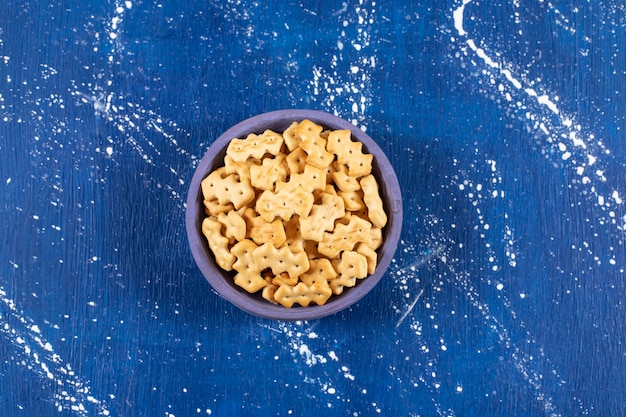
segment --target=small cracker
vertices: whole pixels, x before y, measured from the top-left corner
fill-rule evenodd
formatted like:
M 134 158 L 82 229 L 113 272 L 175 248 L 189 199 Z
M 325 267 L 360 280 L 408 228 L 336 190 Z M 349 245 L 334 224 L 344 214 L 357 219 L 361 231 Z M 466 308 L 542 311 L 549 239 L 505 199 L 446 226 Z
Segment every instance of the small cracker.
M 331 259 L 337 258 L 342 251 L 352 251 L 357 243 L 370 243 L 372 239 L 371 235 L 372 225 L 368 222 L 357 216 L 351 216 L 348 225 L 338 223 L 332 232 L 325 232 L 323 241 L 318 244 L 318 251 L 325 256 Z
M 279 217 L 285 220 L 289 220 L 295 213 L 301 217 L 307 217 L 311 211 L 314 201 L 313 191 L 323 189 L 326 187 L 324 170 L 308 165 L 306 165 L 303 174 L 292 174 L 288 182 L 280 182 L 276 184 L 276 191 L 272 192 L 267 190 L 262 193 L 257 200 L 256 207 L 257 212 L 268 222 L 272 222 L 275 217 Z
M 335 225 L 335 220 L 344 216 L 345 212 L 344 200 L 338 196 L 326 193 L 322 193 L 321 198 L 321 204 L 313 205 L 310 213 L 308 217 L 300 217 L 300 226 L 302 237 L 308 240 L 313 240 L 319 242 L 323 240 L 324 232 L 333 230 Z
M 300 231 L 300 227 L 299 216 L 294 215 L 290 220 L 284 223 L 284 225 L 286 236 L 285 246 L 289 247 L 291 252 L 296 252 L 305 251 L 305 247 L 306 241 L 302 237 Z
M 352 287 L 357 284 L 355 280 L 365 278 L 367 275 L 368 266 L 366 257 L 354 251 L 344 251 L 342 254 L 341 259 L 334 259 L 332 262 L 333 267 L 337 272 L 337 277 L 329 281 L 329 285 L 333 292 L 336 295 L 343 293 L 344 287 Z
M 278 249 L 274 247 L 271 243 L 265 243 L 253 251 L 253 257 L 256 264 L 261 270 L 270 268 L 276 276 L 284 272 L 288 273 L 290 277 L 298 277 L 309 269 L 310 264 L 307 255 L 304 251 L 296 252 L 291 252 L 288 246 L 284 246 Z
M 348 167 L 344 164 L 334 163 L 335 169 L 331 174 L 334 182 L 341 191 L 346 192 L 358 191 L 361 187 L 357 177 L 355 177 L 348 175 Z
M 279 304 L 275 301 L 274 296 L 275 292 L 279 286 L 272 283 L 273 276 L 269 275 L 269 276 L 264 277 L 266 284 L 262 289 L 262 297 L 266 300 L 274 304 Z
M 229 238 L 230 242 L 243 240 L 246 236 L 246 223 L 240 214 L 236 211 L 229 211 L 226 213 L 221 213 L 217 216 L 217 220 L 224 226 L 224 236 Z
M 308 192 L 312 192 L 316 190 L 323 190 L 327 187 L 326 178 L 326 170 L 307 164 L 306 164 L 302 173 L 292 173 L 288 182 L 287 183 L 283 182 L 276 185 L 276 189 L 278 190 L 282 188 L 301 189 L 305 190 Z
M 381 246 L 383 242 L 382 229 L 375 227 L 372 226 L 368 233 L 362 234 L 364 235 L 360 236 L 364 238 L 363 243 L 367 244 L 371 248 L 375 250 Z M 371 224 L 366 214 L 366 213 L 357 212 L 353 212 L 347 211 L 345 216 L 337 220 L 336 225 L 342 224 L 343 225 L 349 225 L 353 217 L 358 217 L 366 223 Z
M 295 149 L 299 147 L 301 140 L 296 134 L 295 131 L 299 124 L 299 123 L 294 121 L 283 133 L 284 142 L 290 152 L 294 151 Z
M 268 284 L 266 282 L 259 274 L 253 273 L 250 271 L 243 271 L 245 272 L 240 272 L 235 275 L 234 280 L 235 284 L 244 289 L 250 293 L 255 293 L 263 288 Z
M 201 185 L 205 200 L 211 201 L 217 199 L 219 205 L 224 206 L 232 203 L 236 210 L 251 202 L 255 197 L 255 192 L 251 185 L 249 175 L 244 170 L 238 174 L 228 174 L 223 166 L 210 173 L 202 182 Z
M 277 216 L 287 221 L 291 219 L 294 214 L 305 217 L 309 215 L 314 202 L 314 197 L 312 193 L 300 188 L 291 188 L 287 187 L 279 190 L 277 192 L 265 191 L 259 196 L 256 202 L 256 210 L 266 222 L 272 222 Z
M 257 189 L 274 191 L 276 183 L 286 181 L 288 173 L 288 167 L 286 161 L 286 156 L 284 153 L 280 153 L 273 158 L 264 158 L 262 161 L 262 165 L 253 165 L 249 167 L 251 185 Z
M 250 173 L 250 167 L 255 165 L 259 165 L 261 162 L 258 160 L 253 159 L 249 159 L 244 162 L 238 162 L 234 161 L 230 155 L 226 154 L 224 157 L 224 172 L 228 174 L 238 174 L 243 173 L 244 176 Z
M 375 250 L 382 246 L 383 241 L 382 230 L 381 228 L 373 227 L 372 228 L 370 232 L 370 233 L 368 242 L 366 242 L 370 248 L 374 249 Z
M 204 199 L 204 205 L 206 209 L 205 212 L 209 215 L 213 216 L 217 216 L 221 213 L 227 212 L 234 209 L 233 203 L 229 203 L 224 205 L 220 204 L 217 199 L 209 200 Z
M 334 155 L 326 150 L 327 140 L 318 135 L 312 130 L 310 135 L 302 136 L 301 135 L 302 141 L 299 146 L 307 153 L 306 163 L 324 169 L 332 163 L 334 159 Z
M 315 140 L 316 138 L 320 137 L 321 132 L 323 131 L 323 127 L 307 119 L 303 119 L 294 129 L 294 134 L 302 141 L 311 139 Z
M 387 222 L 387 216 L 384 210 L 382 200 L 380 196 L 378 184 L 374 176 L 370 174 L 364 177 L 360 181 L 361 187 L 363 191 L 363 199 L 368 211 L 368 216 L 373 225 L 380 228 L 384 227 Z
M 244 239 L 236 244 L 231 248 L 231 252 L 237 259 L 232 268 L 238 272 L 234 279 L 235 284 L 243 288 L 250 293 L 256 292 L 267 285 L 266 281 L 261 275 L 262 268 L 257 265 L 254 259 L 253 254 L 258 247 L 255 243 L 248 239 Z
M 298 173 L 302 173 L 306 165 L 307 155 L 305 151 L 299 147 L 287 154 L 286 160 L 288 168 L 291 174 Z
M 283 222 L 279 218 L 271 222 L 265 221 L 262 217 L 257 214 L 255 210 L 251 208 L 247 208 L 244 212 L 244 217 L 247 227 L 247 237 L 251 238 L 258 246 L 266 242 L 271 242 L 276 247 L 280 247 L 285 242 L 286 236 Z
M 287 272 L 283 272 L 272 279 L 272 283 L 277 286 L 284 285 L 294 286 L 298 283 L 299 279 L 298 276 L 290 277 L 288 273 Z
M 231 140 L 227 148 L 227 154 L 236 162 L 244 163 L 249 158 L 255 158 L 260 160 L 266 153 L 276 155 L 279 153 L 284 142 L 283 136 L 270 130 L 266 130 L 262 134 L 258 135 L 253 133 L 249 134 L 245 139 L 241 139 L 235 138 Z
M 320 305 L 325 304 L 332 294 L 331 288 L 327 285 L 318 284 L 308 285 L 302 282 L 301 282 L 294 286 L 282 285 L 275 291 L 274 296 L 275 300 L 286 308 L 290 308 L 295 304 L 299 304 L 304 307 L 305 307 L 312 303 Z
M 363 200 L 363 194 L 362 190 L 358 190 L 354 191 L 338 191 L 337 194 L 343 198 L 346 210 L 353 212 L 363 210 L 367 207 L 366 206 Z
M 355 251 L 365 257 L 367 262 L 367 271 L 370 275 L 374 273 L 376 269 L 378 259 L 377 252 L 365 243 L 360 243 L 356 246 Z
M 328 281 L 337 277 L 337 273 L 333 267 L 329 259 L 325 258 L 320 258 L 316 259 L 310 259 L 310 266 L 309 270 L 300 276 L 300 281 L 306 284 L 306 285 L 321 284 L 327 283 Z
M 348 166 L 348 175 L 355 177 L 359 177 L 367 175 L 371 172 L 372 167 L 373 155 L 362 152 L 362 142 L 355 142 L 351 140 L 351 134 L 350 130 L 336 130 L 329 133 L 327 145 L 327 150 L 337 155 L 337 161 Z
M 221 233 L 222 225 L 219 221 L 211 217 L 207 217 L 203 220 L 202 227 L 202 231 L 208 242 L 210 248 L 214 255 L 216 263 L 222 268 L 227 271 L 233 270 L 233 262 L 235 261 L 235 257 L 229 250 L 229 239 Z

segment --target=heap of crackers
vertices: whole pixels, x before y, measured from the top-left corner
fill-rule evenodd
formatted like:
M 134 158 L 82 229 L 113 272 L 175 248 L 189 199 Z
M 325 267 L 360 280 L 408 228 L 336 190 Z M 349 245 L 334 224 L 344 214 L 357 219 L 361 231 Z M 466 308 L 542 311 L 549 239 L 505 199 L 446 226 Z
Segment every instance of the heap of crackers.
M 364 152 L 360 142 L 352 140 L 350 130 L 327 130 L 308 119 L 291 124 L 282 134 L 271 130 L 234 139 L 228 145 L 223 166 L 210 173 L 201 183 L 207 217 L 203 220 L 202 229 L 217 264 L 226 271 L 236 271 L 233 282 L 250 293 L 260 292 L 267 301 L 290 308 L 294 305 L 325 304 L 332 295 L 341 295 L 346 287 L 351 287 L 374 272 L 378 261 L 376 251 L 382 244 L 382 229 L 387 221 L 377 181 L 372 174 L 373 155 Z

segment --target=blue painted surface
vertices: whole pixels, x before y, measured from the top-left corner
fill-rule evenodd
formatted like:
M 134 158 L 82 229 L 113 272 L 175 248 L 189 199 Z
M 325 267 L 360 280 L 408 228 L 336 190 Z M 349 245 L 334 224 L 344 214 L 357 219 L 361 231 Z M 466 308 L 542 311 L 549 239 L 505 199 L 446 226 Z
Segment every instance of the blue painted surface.
M 544 416 L 626 416 L 625 246 L 626 148 L 623 143 L 626 72 L 625 35 L 626 11 L 621 1 L 452 1 L 417 4 L 349 1 L 335 5 L 322 2 L 221 2 L 80 1 L 26 2 L 8 0 L 0 17 L 0 302 L 0 416 L 70 415 L 153 416 L 227 415 Z M 393 265 L 377 289 L 351 309 L 321 320 L 297 323 L 260 320 L 233 308 L 212 291 L 193 263 L 184 232 L 184 200 L 194 167 L 212 141 L 230 126 L 250 116 L 282 108 L 311 108 L 335 113 L 365 129 L 389 155 L 404 191 L 405 226 Z

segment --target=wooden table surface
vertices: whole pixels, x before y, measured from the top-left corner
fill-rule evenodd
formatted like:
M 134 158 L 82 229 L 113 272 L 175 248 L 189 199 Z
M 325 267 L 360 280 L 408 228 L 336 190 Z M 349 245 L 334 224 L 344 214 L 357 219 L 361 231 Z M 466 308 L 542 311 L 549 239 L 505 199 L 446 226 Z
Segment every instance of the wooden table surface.
M 626 416 L 626 232 L 626 144 L 626 9 L 622 0 L 575 1 L 457 0 L 416 2 L 228 1 L 71 0 L 29 1 L 7 0 L 0 17 L 0 416 L 412 416 Z M 186 191 L 197 163 L 211 143 L 229 127 L 253 115 L 284 108 L 308 108 L 334 113 L 367 131 L 391 159 L 403 191 L 404 221 L 401 240 L 390 268 L 374 291 L 348 310 L 317 320 L 291 323 L 261 319 L 239 310 L 214 293 L 193 262 L 184 227 Z

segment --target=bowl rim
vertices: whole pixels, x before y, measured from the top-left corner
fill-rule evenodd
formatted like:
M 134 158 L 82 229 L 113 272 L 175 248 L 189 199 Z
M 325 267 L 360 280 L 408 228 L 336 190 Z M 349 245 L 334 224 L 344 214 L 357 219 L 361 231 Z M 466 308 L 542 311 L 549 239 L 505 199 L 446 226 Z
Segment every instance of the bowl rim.
M 350 122 L 335 115 L 320 110 L 286 109 L 262 113 L 243 120 L 229 128 L 212 143 L 196 167 L 188 189 L 185 218 L 187 237 L 194 260 L 204 277 L 219 295 L 242 310 L 258 317 L 287 321 L 316 319 L 332 315 L 354 304 L 372 290 L 385 274 L 394 255 L 399 241 L 403 221 L 402 195 L 396 174 L 388 158 L 376 142 L 363 131 Z M 234 138 L 242 138 L 251 133 L 262 133 L 266 128 L 282 133 L 291 123 L 306 119 L 333 130 L 344 129 L 351 130 L 352 138 L 361 142 L 368 153 L 375 155 L 373 167 L 384 202 L 387 194 L 391 207 L 386 207 L 388 222 L 384 228 L 384 243 L 378 250 L 378 263 L 374 273 L 359 281 L 355 287 L 346 288 L 342 294 L 323 305 L 295 306 L 291 308 L 273 304 L 261 298 L 248 293 L 234 284 L 226 282 L 225 277 L 231 274 L 216 265 L 205 238 L 201 230 L 201 224 L 204 217 L 201 189 L 201 181 L 212 171 L 223 164 L 223 157 L 228 143 Z

